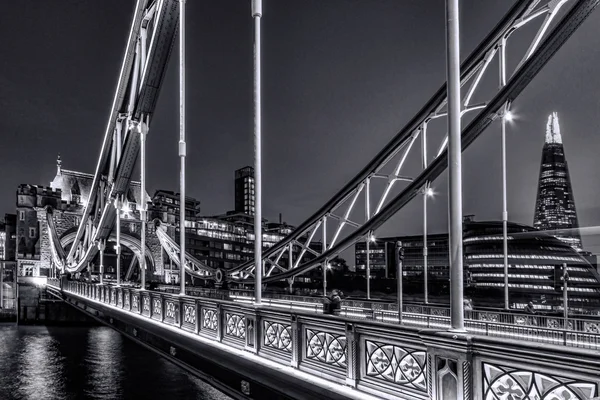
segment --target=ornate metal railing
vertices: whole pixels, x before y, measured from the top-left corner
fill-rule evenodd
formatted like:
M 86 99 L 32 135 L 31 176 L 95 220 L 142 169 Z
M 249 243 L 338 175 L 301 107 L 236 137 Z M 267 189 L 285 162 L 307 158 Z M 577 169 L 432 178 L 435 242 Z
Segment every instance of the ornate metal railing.
M 590 399 L 598 395 L 600 376 L 599 352 L 554 345 L 560 342 L 565 331 L 548 327 L 516 326 L 506 324 L 501 318 L 490 322 L 468 321 L 469 335 L 420 329 L 416 327 L 385 324 L 377 321 L 359 321 L 331 315 L 316 315 L 302 311 L 290 312 L 252 306 L 225 300 L 204 299 L 128 288 L 69 281 L 63 284 L 67 295 L 74 294 L 90 302 L 102 303 L 118 312 L 131 313 L 225 344 L 231 348 L 247 350 L 261 357 L 343 385 L 351 385 L 360 391 L 387 398 L 422 399 L 482 399 L 533 398 L 546 400 L 559 398 Z M 557 339 L 544 346 L 521 340 L 519 334 L 530 335 L 534 329 L 551 337 L 555 334 Z M 421 318 L 429 318 L 429 326 L 445 324 L 445 316 L 414 314 Z M 581 333 L 572 331 L 566 339 L 581 344 Z M 503 331 L 507 334 L 502 338 L 485 337 L 479 333 L 500 336 Z M 450 389 L 458 392 L 456 396 L 447 397 Z

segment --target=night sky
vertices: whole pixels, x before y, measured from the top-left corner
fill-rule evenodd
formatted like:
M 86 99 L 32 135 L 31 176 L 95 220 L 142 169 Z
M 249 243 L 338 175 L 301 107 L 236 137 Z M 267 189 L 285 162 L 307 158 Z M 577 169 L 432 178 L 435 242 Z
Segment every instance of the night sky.
M 360 170 L 414 115 L 445 80 L 444 0 L 265 0 L 263 24 L 263 200 L 265 217 L 275 220 L 280 212 L 287 223 L 298 224 L 315 211 Z M 94 173 L 132 16 L 135 1 L 117 0 L 3 1 L 0 19 L 0 82 L 1 187 L 0 212 L 14 212 L 15 191 L 19 183 L 48 185 L 54 176 L 57 154 L 61 154 L 64 168 Z M 187 5 L 187 70 L 188 130 L 187 193 L 201 200 L 204 215 L 219 214 L 233 208 L 233 170 L 253 163 L 252 128 L 252 24 L 249 0 L 188 0 Z M 600 226 L 598 173 L 599 169 L 600 111 L 600 45 L 600 10 L 595 11 L 512 106 L 516 117 L 508 132 L 508 199 L 510 220 L 531 224 L 547 115 L 558 111 L 581 226 Z M 148 192 L 160 189 L 178 190 L 178 50 L 174 49 L 148 139 Z M 501 219 L 500 126 L 495 124 L 465 153 L 463 165 L 464 214 L 476 214 L 478 219 Z M 506 0 L 461 0 L 461 54 L 464 59 L 514 3 Z M 421 234 L 421 201 L 414 201 L 377 234 Z M 430 232 L 447 231 L 446 174 L 433 184 L 436 194 L 429 212 Z M 515 66 L 535 32 L 530 29 L 517 33 L 508 51 L 509 65 Z M 446 126 L 443 119 L 430 135 L 429 155 L 436 154 Z M 420 156 L 414 152 L 403 175 L 415 175 L 418 171 Z M 497 88 L 496 60 L 484 88 Z M 600 251 L 590 239 L 584 237 L 584 245 L 594 252 Z

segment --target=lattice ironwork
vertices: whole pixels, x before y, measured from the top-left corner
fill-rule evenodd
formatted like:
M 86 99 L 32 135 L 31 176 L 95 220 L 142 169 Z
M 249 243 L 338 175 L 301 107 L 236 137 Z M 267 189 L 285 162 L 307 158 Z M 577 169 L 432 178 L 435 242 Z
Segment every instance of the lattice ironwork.
M 225 334 L 228 336 L 231 336 L 242 339 L 245 339 L 246 335 L 246 322 L 244 317 L 245 316 L 227 312 L 226 315 L 226 330 Z
M 187 323 L 194 325 L 196 322 L 196 307 L 193 305 L 185 304 L 183 305 L 184 309 L 184 322 Z
M 168 301 L 164 304 L 166 305 L 166 309 L 165 314 L 167 318 L 170 318 L 175 319 L 175 312 L 176 308 L 175 303 L 171 301 Z
M 130 293 L 126 293 L 124 297 L 124 305 L 125 309 L 131 309 L 130 298 L 131 297 Z
M 425 392 L 427 391 L 427 384 L 426 380 L 427 368 L 427 355 L 425 351 L 412 349 L 395 345 L 391 345 L 367 340 L 365 341 L 366 363 L 366 375 L 378 378 Z
M 143 300 L 143 311 L 151 312 L 150 311 L 150 301 L 149 297 L 145 297 L 144 295 Z
M 483 363 L 483 399 L 488 400 L 588 400 L 598 395 L 598 388 L 597 383 L 581 380 L 558 376 L 553 374 L 545 374 L 533 371 Z
M 328 332 L 311 330 L 313 329 L 305 329 L 306 335 L 306 358 L 316 360 L 331 365 L 346 368 L 347 364 L 347 340 L 345 335 L 333 334 Z
M 292 330 L 291 325 L 285 325 L 278 322 L 263 320 L 264 346 L 270 347 L 292 353 Z
M 218 326 L 217 311 L 213 309 L 206 308 L 202 308 L 202 327 L 205 329 L 216 331 Z
M 132 309 L 135 311 L 139 311 L 140 307 L 139 302 L 139 295 L 137 294 L 133 294 L 131 295 L 132 299 Z
M 156 315 L 161 315 L 162 313 L 162 307 L 161 300 L 160 298 L 156 298 L 154 299 L 153 300 L 153 314 Z

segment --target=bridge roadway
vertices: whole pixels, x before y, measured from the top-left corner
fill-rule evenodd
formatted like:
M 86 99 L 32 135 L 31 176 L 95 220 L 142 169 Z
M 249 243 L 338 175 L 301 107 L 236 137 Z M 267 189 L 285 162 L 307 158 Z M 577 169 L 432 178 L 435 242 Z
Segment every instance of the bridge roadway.
M 260 307 L 226 300 L 182 296 L 104 285 L 63 281 L 61 290 L 52 280 L 48 288 L 69 303 L 208 381 L 235 398 L 360 399 L 506 399 L 507 395 L 538 394 L 538 399 L 591 399 L 597 396 L 600 388 L 600 350 L 503 337 L 484 336 L 481 332 L 449 332 L 444 329 L 430 329 L 295 310 L 282 310 L 267 306 Z M 530 326 L 521 328 L 533 332 L 538 328 Z

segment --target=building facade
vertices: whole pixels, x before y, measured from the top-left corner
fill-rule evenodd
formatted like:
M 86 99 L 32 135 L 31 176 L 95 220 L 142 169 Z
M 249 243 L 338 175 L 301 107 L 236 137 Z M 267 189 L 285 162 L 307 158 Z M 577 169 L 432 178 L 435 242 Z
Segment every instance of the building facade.
M 533 226 L 540 230 L 546 231 L 568 244 L 578 251 L 582 251 L 582 245 L 573 191 L 559 125 L 558 115 L 555 111 L 548 118 L 546 130 L 545 142 L 543 146 Z
M 49 187 L 33 185 L 20 185 L 17 190 L 16 239 L 16 258 L 18 274 L 22 276 L 51 276 L 53 263 L 47 219 L 47 207 L 51 208 L 57 233 L 66 248 L 70 248 L 69 239 L 73 237 L 81 221 L 84 210 L 88 202 L 94 175 L 63 169 L 60 157 L 58 157 L 56 174 Z M 142 197 L 139 182 L 131 182 L 129 189 L 124 196 L 121 212 L 122 235 L 132 240 L 139 241 L 141 232 L 140 207 Z M 153 227 L 151 223 L 146 235 L 147 251 L 147 264 L 151 272 L 162 274 L 155 266 L 162 266 L 162 251 L 158 240 L 152 231 Z M 123 278 L 132 277 L 134 268 L 139 261 L 139 254 L 122 245 L 121 261 Z M 105 252 L 105 279 L 116 278 L 116 255 L 114 250 L 115 238 L 110 237 Z M 98 256 L 90 265 L 91 276 L 98 278 L 99 269 Z M 149 200 L 147 193 L 144 199 Z

